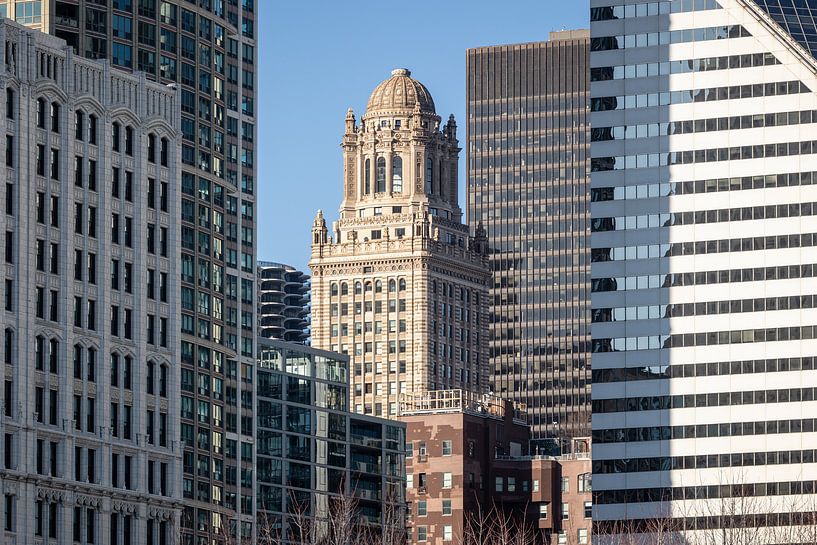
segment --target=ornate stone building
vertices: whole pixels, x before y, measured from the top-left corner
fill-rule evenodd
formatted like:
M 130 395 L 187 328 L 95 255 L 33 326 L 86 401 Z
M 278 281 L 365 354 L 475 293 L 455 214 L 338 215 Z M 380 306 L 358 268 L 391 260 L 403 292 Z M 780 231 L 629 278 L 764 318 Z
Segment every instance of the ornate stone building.
M 48 543 L 173 545 L 178 542 L 183 463 L 180 435 L 180 260 L 180 197 L 180 91 L 72 54 L 64 40 L 0 19 L 0 96 L 5 96 L 5 113 L 2 117 L 5 190 L 0 198 L 0 253 L 3 257 L 2 302 L 2 372 L 4 385 L 0 398 L 0 490 L 3 496 L 3 521 L 0 544 Z
M 405 392 L 458 388 L 479 392 L 487 389 L 486 309 L 489 274 L 486 263 L 484 233 L 471 238 L 457 201 L 458 189 L 457 167 L 459 151 L 453 115 L 443 127 L 428 90 L 404 69 L 397 69 L 373 91 L 359 126 L 351 109 L 348 113 L 342 146 L 344 155 L 344 196 L 339 219 L 333 226 L 333 237 L 329 235 L 324 215 L 319 211 L 313 225 L 312 254 L 313 346 L 349 354 L 351 363 L 351 400 L 356 413 L 396 416 L 398 396 Z

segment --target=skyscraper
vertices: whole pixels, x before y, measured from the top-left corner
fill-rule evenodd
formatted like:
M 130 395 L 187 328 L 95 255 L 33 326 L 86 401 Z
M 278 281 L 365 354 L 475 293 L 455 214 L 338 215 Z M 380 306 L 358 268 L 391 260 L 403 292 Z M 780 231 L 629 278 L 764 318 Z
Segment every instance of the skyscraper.
M 589 434 L 590 419 L 589 284 L 589 176 L 588 69 L 589 40 L 587 30 L 553 32 L 547 42 L 474 48 L 467 52 L 468 164 L 468 218 L 472 225 L 483 225 L 487 233 L 492 281 L 490 292 L 490 348 L 491 384 L 495 394 L 527 404 L 533 439 L 558 438 L 563 448 L 570 446 L 567 437 Z
M 255 43 L 256 2 L 252 0 L 109 0 L 30 0 L 14 3 L 15 15 L 40 12 L 43 29 L 66 40 L 80 56 L 108 60 L 117 69 L 145 72 L 147 79 L 179 87 L 181 112 L 181 248 L 178 256 L 181 270 L 181 438 L 184 450 L 183 493 L 186 505 L 182 520 L 182 544 L 196 543 L 227 534 L 238 514 L 237 532 L 242 539 L 252 537 L 254 511 L 253 414 L 254 330 L 256 326 L 255 285 L 255 97 L 257 54 Z
M 817 381 L 812 247 L 817 243 L 817 227 L 813 218 L 817 196 L 817 143 L 812 135 L 817 116 L 817 62 L 811 53 L 813 2 L 755 2 L 748 0 L 707 0 L 638 3 L 591 0 L 591 205 L 594 488 L 594 521 L 604 531 L 612 521 L 631 518 L 638 529 L 667 516 L 699 534 L 757 529 L 756 539 L 801 525 L 803 512 L 812 512 L 805 524 L 815 524 L 814 394 Z M 774 542 L 814 542 L 810 539 L 780 539 Z
M 63 40 L 0 20 L 0 65 L 5 102 L 3 153 L 5 158 L 2 200 L 2 308 L 4 388 L 0 397 L 1 470 L 4 543 L 124 543 L 169 544 L 178 532 L 182 461 L 179 443 L 179 311 L 178 262 L 180 177 L 179 92 L 73 55 Z
M 333 225 L 331 238 L 323 214 L 319 211 L 312 228 L 312 272 L 313 346 L 350 355 L 353 409 L 358 413 L 395 416 L 400 393 L 455 387 L 480 392 L 487 388 L 485 339 L 488 271 L 485 262 L 483 236 L 470 237 L 457 201 L 458 189 L 457 168 L 459 149 L 453 116 L 442 126 L 429 91 L 405 69 L 397 69 L 373 91 L 359 126 L 351 110 L 346 114 L 346 129 L 342 145 L 344 152 L 344 198 L 339 221 Z
M 309 339 L 309 276 L 289 265 L 270 262 L 259 262 L 257 266 L 258 286 L 258 337 L 303 343 Z

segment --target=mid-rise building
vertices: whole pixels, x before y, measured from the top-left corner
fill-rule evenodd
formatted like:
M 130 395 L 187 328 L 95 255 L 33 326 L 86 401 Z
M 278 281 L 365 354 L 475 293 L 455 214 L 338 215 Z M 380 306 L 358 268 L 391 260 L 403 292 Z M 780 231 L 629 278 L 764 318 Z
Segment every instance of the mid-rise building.
M 236 540 L 252 540 L 254 515 L 253 484 L 238 477 L 253 468 L 253 460 L 238 453 L 252 452 L 254 347 L 254 330 L 256 326 L 255 213 L 255 90 L 257 82 L 256 11 L 266 3 L 249 0 L 201 0 L 197 2 L 177 0 L 9 0 L 3 3 L 19 22 L 37 26 L 37 12 L 41 29 L 66 40 L 78 56 L 106 60 L 116 69 L 142 72 L 147 79 L 174 86 L 180 90 L 181 170 L 181 247 L 178 253 L 181 281 L 181 313 L 182 413 L 181 440 L 184 448 L 183 491 L 186 503 L 181 541 L 186 544 L 223 538 L 235 529 Z
M 335 517 L 335 523 L 348 514 L 337 512 L 341 504 L 355 510 L 353 517 L 375 535 L 402 535 L 404 531 L 405 425 L 395 421 L 349 413 L 348 356 L 287 342 L 259 339 L 257 430 L 258 534 L 261 539 L 298 535 L 297 529 L 286 525 L 312 521 L 307 526 L 320 534 L 327 530 L 330 518 Z
M 779 533 L 815 529 L 815 398 L 817 337 L 812 249 L 817 243 L 817 144 L 813 133 L 817 119 L 817 61 L 812 54 L 814 2 L 721 0 L 640 2 L 591 0 L 591 156 L 594 521 L 602 537 L 606 531 L 668 527 L 690 531 L 688 543 L 705 542 L 716 532 L 721 543 L 740 532 L 752 532 L 754 543 L 814 542 L 814 537 L 781 537 Z
M 258 306 L 258 335 L 265 338 L 283 340 L 288 342 L 307 343 L 309 336 L 309 276 L 289 265 L 270 262 L 259 262 L 257 266 Z
M 179 91 L 74 55 L 63 40 L 21 26 L 9 20 L 0 20 L 0 70 L 4 101 L 2 154 L 5 158 L 0 241 L 4 263 L 2 293 L 3 362 L 0 427 L 0 493 L 4 495 L 2 543 L 142 543 L 160 545 L 175 543 L 180 523 L 182 453 L 179 441 L 179 313 L 180 168 Z
M 530 433 L 523 408 L 512 402 L 487 394 L 477 395 L 461 390 L 439 390 L 424 393 L 408 394 L 401 399 L 399 419 L 406 424 L 406 494 L 410 543 L 470 543 L 485 532 L 496 531 L 506 520 L 523 529 L 536 545 L 581 545 L 589 543 L 592 513 L 589 439 L 575 439 L 569 455 L 554 457 L 528 452 Z
M 442 126 L 429 91 L 405 69 L 398 69 L 374 89 L 359 125 L 350 109 L 342 145 L 344 158 L 344 195 L 340 218 L 332 227 L 332 237 L 320 210 L 312 228 L 312 345 L 350 355 L 350 382 L 354 412 L 395 417 L 400 393 L 455 387 L 481 393 L 488 388 L 486 343 L 487 323 L 486 305 L 488 276 L 482 232 L 470 237 L 459 206 L 457 169 L 459 149 L 453 116 Z
M 590 356 L 589 305 L 590 277 L 589 230 L 589 33 L 586 29 L 551 33 L 549 41 L 475 48 L 467 52 L 467 107 L 468 221 L 485 227 L 492 278 L 489 294 L 491 386 L 496 395 L 526 404 L 534 440 L 542 446 L 569 448 L 569 437 L 590 435 Z

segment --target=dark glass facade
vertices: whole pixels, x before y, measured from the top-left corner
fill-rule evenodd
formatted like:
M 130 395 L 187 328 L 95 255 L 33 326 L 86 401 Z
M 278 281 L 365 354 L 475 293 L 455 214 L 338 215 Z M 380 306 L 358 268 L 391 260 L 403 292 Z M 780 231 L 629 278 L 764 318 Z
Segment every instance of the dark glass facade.
M 589 128 L 588 76 L 589 34 L 586 30 L 553 33 L 549 42 L 486 47 L 467 51 L 468 166 L 467 216 L 473 228 L 483 227 L 487 231 L 493 280 L 490 293 L 490 357 L 493 370 L 493 391 L 500 396 L 526 404 L 534 438 L 543 440 L 542 445 L 568 444 L 565 438 L 588 434 L 590 417 L 589 284 L 589 183 L 588 162 Z
M 56 0 L 45 30 L 67 41 L 80 56 L 109 60 L 114 68 L 144 72 L 147 79 L 177 86 L 181 104 L 182 159 L 181 246 L 181 331 L 171 339 L 181 345 L 181 448 L 183 452 L 183 484 L 182 545 L 228 542 L 250 542 L 255 528 L 253 421 L 254 328 L 256 323 L 254 149 L 256 136 L 254 97 L 257 80 L 256 18 L 260 3 L 254 0 Z
M 342 497 L 353 497 L 359 520 L 377 535 L 402 535 L 405 524 L 405 443 L 406 423 L 350 413 L 348 356 L 282 341 L 260 338 L 258 346 L 257 425 L 257 476 L 259 517 L 258 542 L 275 543 L 283 537 L 283 543 L 296 543 L 298 536 L 297 517 L 308 516 L 317 533 L 328 531 L 327 519 Z
M 753 0 L 756 4 L 802 46 L 813 55 L 817 54 L 817 1 L 811 0 Z

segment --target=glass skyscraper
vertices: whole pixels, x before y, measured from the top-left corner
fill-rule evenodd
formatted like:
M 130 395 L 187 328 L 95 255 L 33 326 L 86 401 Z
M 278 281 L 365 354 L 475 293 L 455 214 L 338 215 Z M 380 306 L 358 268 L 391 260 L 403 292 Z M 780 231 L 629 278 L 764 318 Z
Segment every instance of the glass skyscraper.
M 588 31 L 580 30 L 551 33 L 551 41 L 470 49 L 467 54 L 468 162 L 468 217 L 473 229 L 482 226 L 487 233 L 492 281 L 490 289 L 490 349 L 491 383 L 495 394 L 526 404 L 534 438 L 569 446 L 568 437 L 590 434 L 589 288 L 588 145 Z
M 66 40 L 80 56 L 108 60 L 115 69 L 143 72 L 147 79 L 178 87 L 181 105 L 181 287 L 180 345 L 181 351 L 181 445 L 183 449 L 183 490 L 182 544 L 198 544 L 221 540 L 232 531 L 244 541 L 253 536 L 254 504 L 253 395 L 255 306 L 255 91 L 257 80 L 256 22 L 259 5 L 255 0 L 41 0 L 0 2 L 0 9 L 22 24 L 39 28 Z
M 817 244 L 817 141 L 813 140 L 817 113 L 817 62 L 811 53 L 814 1 L 684 0 L 645 2 L 591 0 L 591 205 L 593 400 L 594 539 L 607 544 L 606 532 L 684 530 L 689 543 L 729 542 L 750 534 L 752 543 L 814 543 L 817 470 L 815 463 L 815 402 L 817 338 L 813 247 Z

